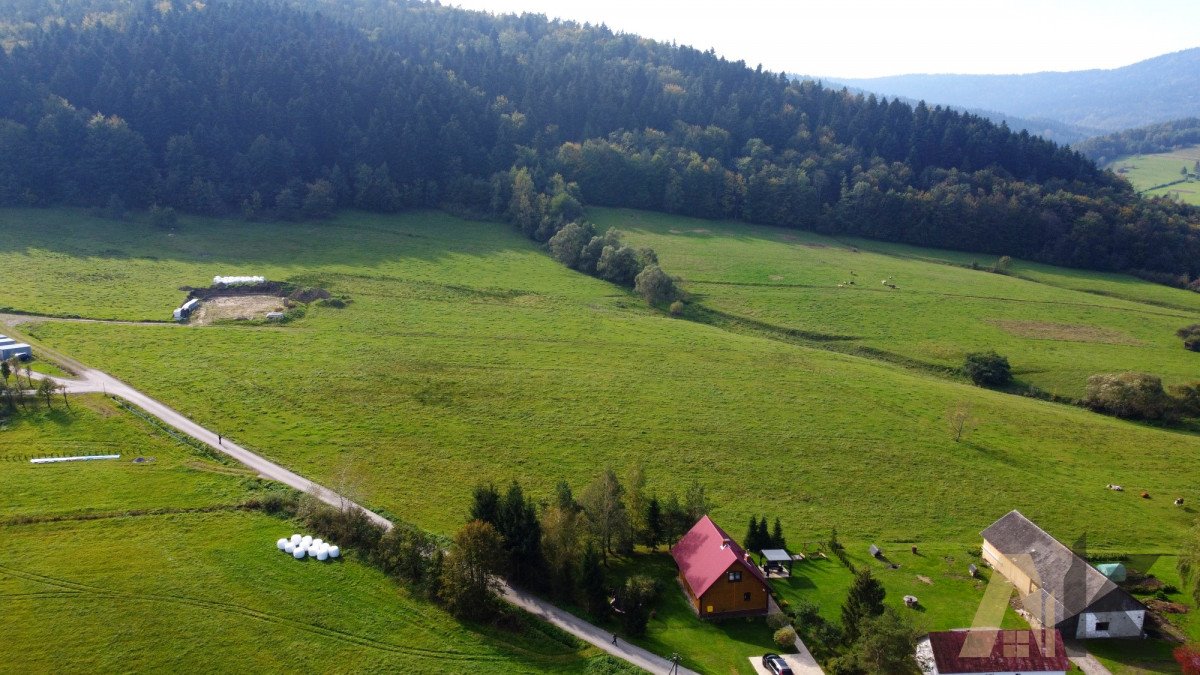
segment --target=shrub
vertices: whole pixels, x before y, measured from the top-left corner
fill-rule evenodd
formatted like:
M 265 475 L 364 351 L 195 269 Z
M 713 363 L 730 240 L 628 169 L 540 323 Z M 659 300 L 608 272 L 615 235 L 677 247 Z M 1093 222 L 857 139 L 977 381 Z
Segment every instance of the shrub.
M 1193 382 L 1189 384 L 1172 387 L 1171 394 L 1174 398 L 1176 412 L 1182 417 L 1195 418 L 1200 417 L 1200 382 Z
M 634 278 L 635 290 L 647 303 L 652 305 L 670 302 L 676 299 L 676 291 L 673 280 L 656 264 L 650 264 L 640 271 Z
M 1189 350 L 1194 351 L 1200 351 L 1200 324 L 1193 324 L 1177 330 L 1177 336 L 1183 339 L 1184 347 Z
M 669 309 L 671 314 L 675 316 L 678 316 L 682 314 L 684 310 L 684 304 L 681 300 L 677 300 L 672 302 Z
M 972 353 L 966 356 L 963 368 L 964 373 L 977 385 L 994 387 L 1006 385 L 1012 381 L 1011 367 L 1007 359 L 993 351 L 988 352 Z
M 1126 373 L 1100 374 L 1090 376 L 1082 403 L 1093 410 L 1127 419 L 1144 419 L 1148 420 L 1161 419 L 1171 414 L 1173 406 L 1173 402 L 1164 391 L 1160 378 L 1145 373 L 1125 372 Z
M 777 613 L 768 615 L 766 620 L 768 627 L 775 631 L 791 625 L 790 618 L 785 615 L 785 614 Z
M 775 643 L 782 649 L 789 649 L 793 647 L 797 639 L 797 634 L 795 629 L 791 626 L 784 626 L 775 631 L 773 638 Z

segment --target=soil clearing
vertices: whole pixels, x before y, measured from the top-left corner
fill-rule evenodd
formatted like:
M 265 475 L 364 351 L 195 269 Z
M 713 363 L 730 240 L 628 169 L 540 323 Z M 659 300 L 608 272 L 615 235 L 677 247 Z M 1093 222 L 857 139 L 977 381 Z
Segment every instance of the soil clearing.
M 215 297 L 203 302 L 192 316 L 190 323 L 196 325 L 207 325 L 219 320 L 258 320 L 265 319 L 268 312 L 281 312 L 286 310 L 286 299 L 278 296 L 270 295 L 244 295 Z

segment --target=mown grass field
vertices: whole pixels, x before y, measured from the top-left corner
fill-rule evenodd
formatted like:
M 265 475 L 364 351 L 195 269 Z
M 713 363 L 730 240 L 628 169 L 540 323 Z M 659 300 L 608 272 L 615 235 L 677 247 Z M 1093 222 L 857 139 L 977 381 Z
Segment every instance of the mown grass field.
M 593 210 L 597 223 L 626 230 L 631 242 L 656 249 L 665 269 L 685 278 L 685 288 L 707 307 L 777 327 L 830 337 L 823 345 L 835 349 L 870 348 L 936 367 L 959 368 L 967 352 L 993 350 L 1007 356 L 1019 381 L 1068 398 L 1082 396 L 1088 376 L 1099 372 L 1140 371 L 1161 375 L 1167 385 L 1195 381 L 1200 374 L 1200 355 L 1184 350 L 1175 330 L 1200 320 L 1200 294 L 1155 285 L 1132 278 L 1089 273 L 1015 262 L 1009 276 L 964 268 L 973 261 L 989 267 L 995 259 L 858 240 L 844 241 L 803 232 L 741 224 L 691 220 L 626 210 Z M 892 289 L 880 283 L 886 279 L 899 288 Z
M 1186 167 L 1189 173 L 1194 174 L 1196 162 L 1200 160 L 1200 145 L 1164 153 L 1145 155 L 1136 155 L 1119 159 L 1111 163 L 1108 168 L 1117 171 L 1125 169 L 1121 175 L 1129 179 L 1136 189 L 1146 191 L 1147 195 L 1153 196 L 1168 195 L 1190 204 L 1200 204 L 1200 183 L 1194 181 L 1152 190 L 1150 188 L 1182 180 L 1181 169 Z
M 274 550 L 274 540 L 295 532 L 296 524 L 237 506 L 257 493 L 274 489 L 235 467 L 206 458 L 99 396 L 73 397 L 73 407 L 18 415 L 0 424 L 0 489 L 3 519 L 0 523 L 0 596 L 3 600 L 5 636 L 0 642 L 0 660 L 29 672 L 195 671 L 320 669 L 337 671 L 440 672 L 583 672 L 596 650 L 585 650 L 555 631 L 536 625 L 524 635 L 463 625 L 428 603 L 417 599 L 349 552 L 343 560 L 331 564 L 294 560 Z M 122 453 L 122 459 L 32 466 L 27 456 Z M 151 462 L 133 464 L 133 457 L 154 458 Z
M 223 325 L 199 327 L 34 320 L 15 329 L 34 340 L 122 378 L 203 423 L 301 473 L 348 492 L 364 504 L 443 534 L 463 522 L 474 482 L 520 479 L 534 499 L 548 499 L 560 478 L 579 490 L 608 465 L 624 473 L 644 462 L 651 492 L 681 491 L 694 478 L 707 486 L 717 521 L 736 532 L 751 514 L 779 515 L 791 541 L 821 540 L 836 526 L 848 546 L 963 551 L 978 545 L 978 531 L 1016 507 L 1064 540 L 1085 532 L 1094 551 L 1174 553 L 1195 516 L 1198 436 L 1110 419 L 1072 407 L 989 391 L 916 369 L 665 316 L 618 288 L 564 269 L 503 224 L 469 222 L 431 211 L 388 217 L 347 214 L 328 224 L 252 224 L 186 219 L 174 238 L 140 223 L 115 223 L 61 211 L 0 211 L 0 266 L 22 272 L 0 288 L 0 305 L 28 312 L 129 319 L 162 318 L 183 298 L 179 285 L 204 285 L 214 274 L 254 274 L 319 286 L 353 299 L 346 309 L 311 306 L 305 317 L 283 326 Z M 1159 341 L 1157 325 L 1172 332 L 1200 307 L 1200 297 L 1124 278 L 1017 264 L 1022 278 L 975 272 L 945 264 L 952 254 L 880 246 L 879 254 L 802 246 L 747 227 L 739 236 L 712 236 L 720 225 L 625 212 L 601 212 L 615 215 L 635 243 L 654 243 L 668 271 L 683 274 L 702 305 L 776 324 L 812 311 L 811 332 L 848 333 L 919 361 L 956 363 L 958 350 L 994 347 L 1011 358 L 1021 379 L 1048 389 L 1109 368 L 1107 359 L 1142 366 L 1177 350 L 1179 380 L 1188 351 Z M 1012 321 L 1097 324 L 1145 345 L 1008 338 L 1007 348 L 957 334 L 985 321 L 957 305 L 951 292 L 985 297 L 980 309 Z M 684 615 L 667 611 L 646 644 L 654 650 L 712 653 L 716 669 L 745 668 L 763 637 L 726 634 L 731 643 L 718 643 Z M 700 290 L 689 267 L 714 266 L 711 279 L 737 282 L 780 274 L 814 287 L 806 300 Z M 883 273 L 900 285 L 899 293 L 824 288 L 826 273 L 836 282 L 845 262 L 816 256 L 854 255 L 860 279 Z M 973 600 L 965 592 L 957 601 L 929 605 L 931 625 L 957 624 Z M 969 405 L 978 425 L 962 442 L 953 442 L 945 418 L 961 402 Z M 94 285 L 77 282 L 81 273 L 114 277 Z M 1124 494 L 1105 490 L 1108 482 L 1126 485 Z M 702 229 L 710 233 L 672 234 L 669 229 Z M 1176 495 L 1188 500 L 1184 510 L 1170 505 Z M 720 656 L 749 649 L 739 661 Z M 904 579 L 888 589 L 903 596 Z M 860 307 L 836 307 L 841 297 Z

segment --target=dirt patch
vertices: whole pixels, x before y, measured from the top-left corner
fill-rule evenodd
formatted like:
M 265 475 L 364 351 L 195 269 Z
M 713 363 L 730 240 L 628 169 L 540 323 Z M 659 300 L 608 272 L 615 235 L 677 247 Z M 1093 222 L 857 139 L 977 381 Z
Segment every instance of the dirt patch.
M 693 233 L 702 234 L 706 234 L 710 233 L 710 230 L 702 228 L 697 228 L 690 230 Z
M 772 281 L 781 281 L 785 278 L 781 275 L 770 275 L 769 278 Z
M 929 585 L 933 585 L 933 580 L 927 576 L 921 575 L 917 575 L 916 577 L 919 582 Z
M 190 323 L 197 325 L 206 325 L 221 320 L 264 320 L 268 312 L 284 312 L 287 308 L 285 298 L 272 295 L 240 295 L 236 296 L 215 297 L 201 303 L 200 307 L 193 313 Z
M 1000 320 L 992 322 L 1006 332 L 1018 336 L 1036 339 L 1124 345 L 1141 345 L 1140 341 L 1122 332 L 1094 326 L 1033 321 Z

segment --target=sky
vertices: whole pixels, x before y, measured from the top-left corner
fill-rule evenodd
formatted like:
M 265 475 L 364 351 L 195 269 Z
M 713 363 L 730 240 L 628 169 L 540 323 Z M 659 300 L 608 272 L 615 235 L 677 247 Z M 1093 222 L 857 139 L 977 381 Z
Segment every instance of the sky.
M 1200 1 L 1190 0 L 792 0 L 442 0 L 446 4 L 501 13 L 533 12 L 581 22 L 604 23 L 614 30 L 716 51 L 721 56 L 777 72 L 830 77 L 859 78 L 911 73 L 1022 73 L 1120 67 L 1162 54 L 1200 46 Z

